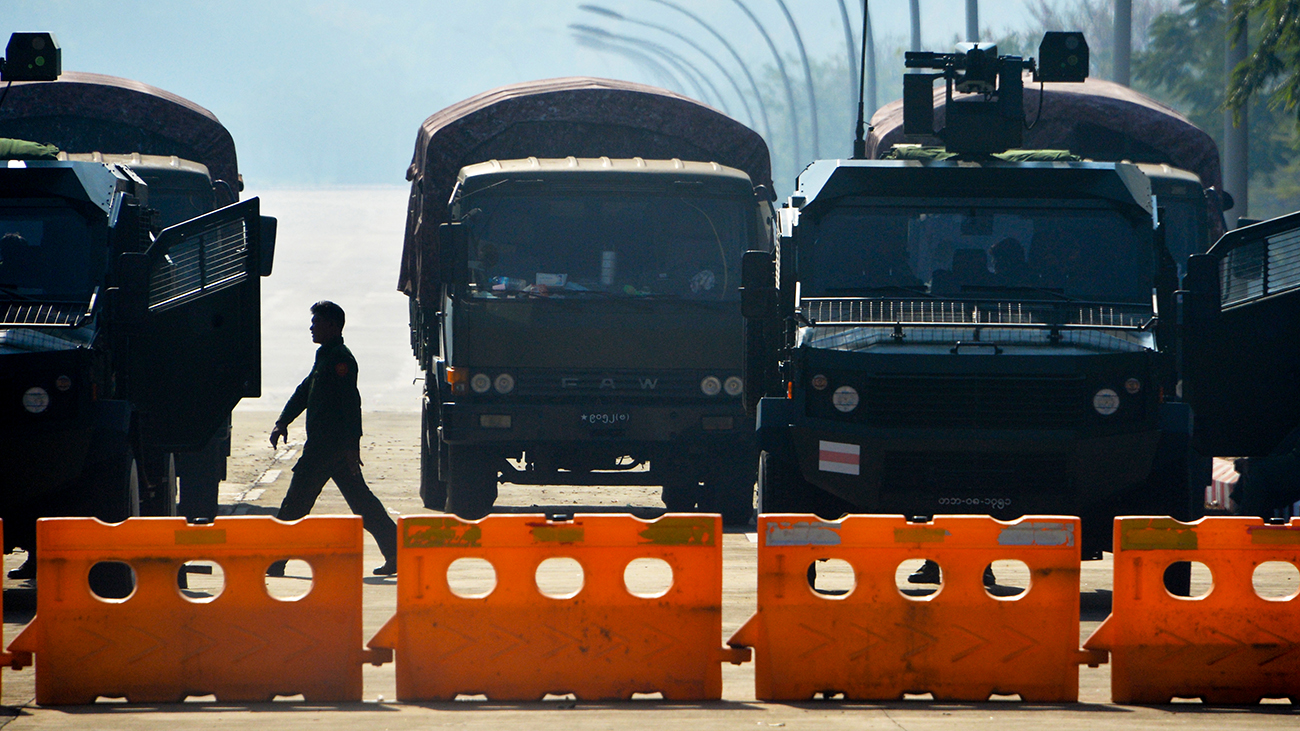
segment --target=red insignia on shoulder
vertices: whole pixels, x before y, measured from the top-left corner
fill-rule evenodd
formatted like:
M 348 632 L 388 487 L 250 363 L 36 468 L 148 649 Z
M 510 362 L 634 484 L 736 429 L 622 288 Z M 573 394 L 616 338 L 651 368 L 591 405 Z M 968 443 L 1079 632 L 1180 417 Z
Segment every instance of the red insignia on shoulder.
M 338 376 L 343 377 L 347 376 L 349 373 L 349 365 L 345 362 L 340 362 L 335 364 L 335 371 Z

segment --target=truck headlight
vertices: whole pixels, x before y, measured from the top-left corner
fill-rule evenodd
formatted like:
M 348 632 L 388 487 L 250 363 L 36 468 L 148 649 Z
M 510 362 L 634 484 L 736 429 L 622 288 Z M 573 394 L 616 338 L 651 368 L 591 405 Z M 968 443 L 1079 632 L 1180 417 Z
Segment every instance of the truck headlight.
M 22 402 L 24 409 L 30 413 L 37 414 L 44 412 L 48 408 L 50 399 L 48 392 L 42 387 L 37 386 L 29 388 L 25 391 L 22 398 Z
M 715 376 L 708 376 L 701 380 L 700 389 L 706 396 L 716 396 L 722 391 L 722 384 L 720 379 Z
M 1108 388 L 1104 388 L 1097 391 L 1093 398 L 1093 408 L 1100 414 L 1104 416 L 1109 416 L 1114 414 L 1119 408 L 1120 404 L 1119 395 L 1113 390 Z
M 743 380 L 737 376 L 731 376 L 726 379 L 723 385 L 723 389 L 727 395 L 732 397 L 739 396 L 743 390 Z
M 837 410 L 843 413 L 848 413 L 856 409 L 859 403 L 859 394 L 853 387 L 845 385 L 836 389 L 832 396 L 832 403 Z
M 502 373 L 497 376 L 494 382 L 495 390 L 500 394 L 504 395 L 512 392 L 515 386 L 515 380 L 513 376 L 507 373 Z
M 486 373 L 475 373 L 470 380 L 470 387 L 475 393 L 480 394 L 486 393 L 492 386 L 492 380 Z

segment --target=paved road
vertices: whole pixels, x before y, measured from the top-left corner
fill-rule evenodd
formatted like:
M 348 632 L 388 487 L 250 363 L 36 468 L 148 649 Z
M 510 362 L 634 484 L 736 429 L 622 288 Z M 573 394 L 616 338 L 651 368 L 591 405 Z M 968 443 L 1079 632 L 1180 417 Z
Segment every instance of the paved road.
M 34 705 L 33 670 L 4 670 L 1 724 L 7 731 L 30 729 L 132 729 L 186 726 L 232 729 L 322 729 L 535 728 L 557 726 L 569 729 L 640 727 L 705 729 L 770 727 L 831 729 L 1024 728 L 1081 729 L 1139 728 L 1216 729 L 1297 728 L 1300 710 L 1290 705 L 1265 705 L 1252 708 L 1216 708 L 1190 703 L 1153 708 L 1110 705 L 1108 668 L 1081 668 L 1080 704 L 1057 706 L 1029 705 L 1016 702 L 938 703 L 921 700 L 886 703 L 817 702 L 794 704 L 755 703 L 752 665 L 723 667 L 723 701 L 709 704 L 671 703 L 650 700 L 608 704 L 560 700 L 535 703 L 462 702 L 441 704 L 396 704 L 393 665 L 364 670 L 364 703 L 335 706 L 286 701 L 269 704 L 231 705 L 198 699 L 188 704 L 138 707 L 107 703 L 86 707 L 40 709 Z M 287 486 L 293 450 L 272 451 L 265 438 L 275 414 L 244 410 L 236 413 L 234 449 L 229 480 L 222 488 L 223 513 L 262 514 L 273 512 Z M 425 513 L 418 500 L 418 413 L 367 413 L 363 445 L 367 479 L 392 513 Z M 602 489 L 555 486 L 543 489 L 503 486 L 499 511 L 524 511 L 533 506 L 578 506 L 601 511 L 633 509 L 645 515 L 661 510 L 655 490 L 640 488 Z M 752 535 L 739 531 L 724 535 L 724 639 L 754 612 L 756 546 Z M 1083 639 L 1109 611 L 1110 581 L 1109 562 L 1087 562 L 1082 570 Z M 395 611 L 395 585 L 392 579 L 367 578 L 364 590 L 364 637 L 370 638 Z M 10 640 L 31 614 L 34 592 L 15 581 L 5 582 L 5 637 Z M 345 505 L 335 489 L 328 485 L 314 514 L 346 513 Z M 382 557 L 367 538 L 367 566 L 379 564 Z M 11 568 L 22 557 L 10 556 Z

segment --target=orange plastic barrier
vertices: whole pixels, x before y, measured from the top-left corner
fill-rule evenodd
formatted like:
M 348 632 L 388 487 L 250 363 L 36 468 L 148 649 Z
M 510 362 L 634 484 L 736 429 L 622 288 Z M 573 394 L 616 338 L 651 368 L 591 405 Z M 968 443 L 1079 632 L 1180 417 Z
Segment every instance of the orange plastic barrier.
M 901 516 L 849 516 L 831 523 L 809 515 L 766 514 L 758 519 L 758 611 L 729 641 L 730 645 L 756 649 L 756 696 L 761 700 L 803 701 L 821 693 L 856 700 L 890 700 L 928 692 L 937 700 L 983 701 L 993 694 L 1019 694 L 1024 701 L 1057 702 L 1078 700 L 1078 664 L 1104 662 L 1104 656 L 1079 651 L 1079 520 L 1073 517 L 1032 516 L 1008 524 L 982 516 L 937 516 L 929 523 L 909 523 Z M 940 565 L 945 580 L 939 591 L 927 597 L 904 595 L 897 586 L 894 573 L 906 559 L 929 558 Z M 982 585 L 984 568 L 999 559 L 1018 559 L 1030 569 L 1030 587 L 1019 595 L 995 598 Z M 810 587 L 807 570 L 817 559 L 841 559 L 853 567 L 856 585 L 844 595 L 818 593 Z
M 309 517 L 291 524 L 266 517 L 223 517 L 208 525 L 188 525 L 183 518 L 133 518 L 113 526 L 88 518 L 52 518 L 38 521 L 37 615 L 8 649 L 36 654 L 36 701 L 43 705 L 93 703 L 97 697 L 124 697 L 131 702 L 176 702 L 192 695 L 214 695 L 221 701 L 266 701 L 278 695 L 302 694 L 307 701 L 361 701 L 363 662 L 384 662 L 385 654 L 363 650 L 361 613 L 362 543 L 360 517 Z M 308 594 L 290 602 L 269 596 L 264 572 L 273 561 L 286 558 L 304 559 L 312 568 L 312 585 Z M 225 577 L 222 592 L 204 604 L 188 599 L 178 584 L 178 572 L 186 561 L 215 561 Z M 136 589 L 124 600 L 105 600 L 93 594 L 87 577 L 94 563 L 119 560 L 132 566 Z
M 484 695 L 493 700 L 538 700 L 549 694 L 571 693 L 584 700 L 632 698 L 633 694 L 659 692 L 668 700 L 705 700 L 721 698 L 721 661 L 744 662 L 750 653 L 721 647 L 721 518 L 716 515 L 669 515 L 647 522 L 628 515 L 580 515 L 554 522 L 541 515 L 498 515 L 467 523 L 453 517 L 402 517 L 399 522 L 397 613 L 370 642 L 371 647 L 396 649 L 397 698 L 404 701 L 452 700 L 458 695 Z M 558 557 L 574 558 L 582 568 L 582 587 L 572 597 L 554 598 L 541 594 L 535 576 L 542 561 Z M 663 595 L 648 599 L 633 595 L 624 584 L 625 569 L 634 559 L 661 559 L 672 569 L 671 585 Z M 447 570 L 460 557 L 490 561 L 495 573 L 495 587 L 484 596 L 466 598 L 453 593 Z
M 1300 518 L 1285 524 L 1267 524 L 1255 517 L 1208 517 L 1191 524 L 1160 517 L 1117 517 L 1114 532 L 1114 587 L 1112 613 L 1085 643 L 1085 647 L 1110 651 L 1112 700 L 1117 703 L 1167 703 L 1173 698 L 1199 697 L 1209 703 L 1254 703 L 1264 698 L 1289 697 L 1292 703 L 1300 702 L 1300 602 L 1293 593 L 1289 599 L 1266 599 L 1257 594 L 1251 581 L 1256 566 L 1268 561 L 1284 561 L 1300 567 Z M 1169 564 L 1182 561 L 1200 562 L 1210 570 L 1214 586 L 1200 598 L 1175 597 L 1166 590 L 1163 576 Z

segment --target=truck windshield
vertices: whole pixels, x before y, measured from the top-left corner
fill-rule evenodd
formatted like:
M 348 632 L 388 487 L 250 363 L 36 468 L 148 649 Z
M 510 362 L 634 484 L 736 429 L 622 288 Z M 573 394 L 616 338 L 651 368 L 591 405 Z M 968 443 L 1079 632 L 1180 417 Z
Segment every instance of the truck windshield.
M 50 301 L 86 300 L 90 295 L 95 285 L 94 280 L 104 268 L 104 253 L 95 255 L 91 246 L 91 233 L 85 220 L 73 210 L 53 207 L 7 206 L 0 200 L 0 299 L 20 299 Z
M 1067 299 L 1087 301 L 1149 303 L 1153 282 L 1153 253 L 1149 239 L 1119 212 L 1103 207 L 1064 207 L 1060 201 L 1033 203 L 982 200 L 966 205 L 926 207 L 870 205 L 837 207 L 815 223 L 812 247 L 805 247 L 802 289 L 804 296 L 897 296 L 910 290 L 938 297 L 994 297 L 1005 300 L 1014 291 L 1016 299 Z
M 664 297 L 710 300 L 738 299 L 740 256 L 747 247 L 752 211 L 743 200 L 731 198 L 589 193 L 581 192 L 558 195 L 484 195 L 473 202 L 478 211 L 469 215 L 469 293 L 476 297 L 610 297 L 629 298 Z

